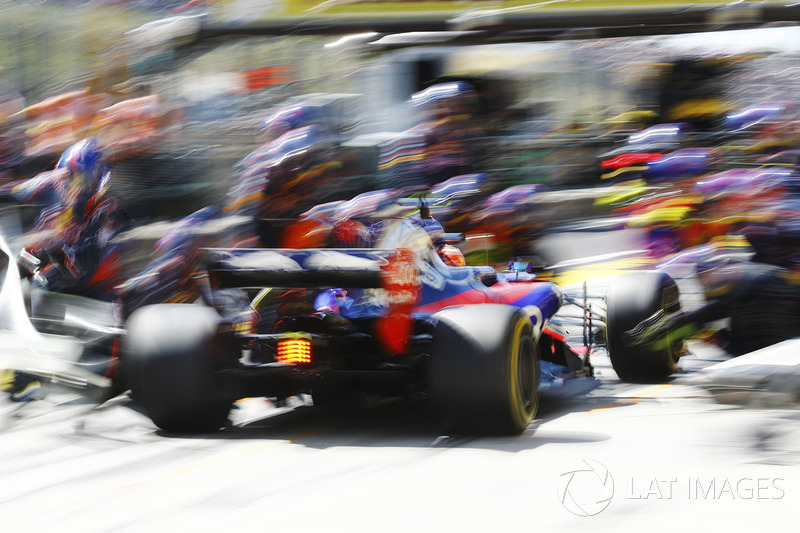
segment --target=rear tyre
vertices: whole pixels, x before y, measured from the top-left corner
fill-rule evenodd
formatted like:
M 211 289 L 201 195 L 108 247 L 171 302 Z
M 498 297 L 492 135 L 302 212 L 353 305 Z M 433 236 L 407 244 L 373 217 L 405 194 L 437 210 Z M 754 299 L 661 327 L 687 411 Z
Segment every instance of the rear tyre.
M 212 345 L 220 316 L 212 308 L 188 304 L 161 304 L 144 307 L 134 312 L 128 322 L 128 332 L 124 339 L 122 356 L 126 358 L 126 369 L 134 398 L 142 404 L 150 418 L 159 428 L 176 433 L 199 433 L 216 431 L 226 423 L 232 402 L 215 381 Z
M 513 306 L 486 304 L 445 309 L 435 314 L 436 323 L 433 340 L 430 382 L 434 401 L 448 426 L 457 433 L 474 434 L 516 435 L 524 431 L 533 419 L 538 408 L 540 371 L 538 346 L 533 336 L 531 320 L 525 313 Z
M 642 346 L 630 346 L 622 339 L 625 333 L 660 310 L 669 315 L 680 310 L 680 294 L 677 284 L 668 274 L 661 272 L 638 272 L 621 276 L 613 280 L 608 289 L 606 297 L 607 314 L 606 321 L 606 333 L 607 347 L 613 368 L 621 380 L 638 383 L 652 383 L 663 382 L 675 371 L 680 354 L 680 347 L 670 343 L 668 348 L 655 350 Z

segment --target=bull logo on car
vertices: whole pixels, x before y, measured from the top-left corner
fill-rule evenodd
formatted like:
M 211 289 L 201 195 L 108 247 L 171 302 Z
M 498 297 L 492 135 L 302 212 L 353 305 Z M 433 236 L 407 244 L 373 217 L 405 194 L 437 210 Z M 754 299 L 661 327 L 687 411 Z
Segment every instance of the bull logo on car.
M 420 276 L 414 260 L 414 252 L 404 247 L 395 251 L 388 259 L 383 271 L 382 283 L 389 306 L 389 312 L 376 322 L 376 332 L 381 343 L 388 352 L 394 354 L 405 353 L 408 348 L 409 339 L 413 329 L 414 321 L 411 315 L 421 296 Z

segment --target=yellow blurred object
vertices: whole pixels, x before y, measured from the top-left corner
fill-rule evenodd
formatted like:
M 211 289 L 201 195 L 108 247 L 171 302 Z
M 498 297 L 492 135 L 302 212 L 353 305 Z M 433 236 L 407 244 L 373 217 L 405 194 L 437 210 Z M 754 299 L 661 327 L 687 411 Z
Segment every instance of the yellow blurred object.
M 648 211 L 631 217 L 628 223 L 629 227 L 646 227 L 666 225 L 676 225 L 687 218 L 692 209 L 690 206 L 668 206 L 664 207 L 658 207 Z
M 690 216 L 703 199 L 700 195 L 689 195 L 666 198 L 640 211 L 631 217 L 629 223 L 629 227 L 642 227 L 661 226 L 665 225 L 676 226 L 688 220 Z
M 629 173 L 645 171 L 647 168 L 647 166 L 630 166 L 628 167 L 624 167 L 608 173 L 602 175 L 600 179 L 612 179 L 624 174 Z
M 666 118 L 669 120 L 677 120 L 689 118 L 695 118 L 722 115 L 729 112 L 733 109 L 731 105 L 723 100 L 718 98 L 693 98 L 675 106 L 667 113 Z
M 742 247 L 746 248 L 750 246 L 749 243 L 745 237 L 741 235 L 722 235 L 711 239 L 710 244 L 713 249 L 717 250 L 721 249 Z
M 580 268 L 566 270 L 561 272 L 554 272 L 550 280 L 562 286 L 564 286 L 591 280 L 616 276 L 628 272 L 633 272 L 652 269 L 656 261 L 649 257 L 642 255 L 628 258 L 602 262 Z
M 9 388 L 13 384 L 14 380 L 14 372 L 11 370 L 4 370 L 0 369 L 0 390 L 5 390 Z
M 610 123 L 646 123 L 655 120 L 658 116 L 656 112 L 644 110 L 634 110 L 621 113 L 613 117 L 607 119 L 603 122 Z
M 750 146 L 742 147 L 743 151 L 751 153 L 756 153 L 767 152 L 772 149 L 785 147 L 790 148 L 796 146 L 799 140 L 795 138 L 785 138 L 783 139 L 772 139 L 756 143 Z
M 619 184 L 613 186 L 614 191 L 598 196 L 593 203 L 598 206 L 611 205 L 617 204 L 646 193 L 646 184 L 644 180 L 632 180 L 632 181 Z

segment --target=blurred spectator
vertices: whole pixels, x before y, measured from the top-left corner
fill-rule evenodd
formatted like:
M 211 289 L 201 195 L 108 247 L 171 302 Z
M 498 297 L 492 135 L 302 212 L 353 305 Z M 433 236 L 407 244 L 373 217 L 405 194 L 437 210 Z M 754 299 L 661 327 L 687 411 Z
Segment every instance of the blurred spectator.
M 759 103 L 733 111 L 726 116 L 723 122 L 723 130 L 732 138 L 730 142 L 740 152 L 747 154 L 769 154 L 796 147 L 800 144 L 800 130 L 798 123 L 797 107 L 794 102 L 786 101 L 776 101 Z
M 51 97 L 22 110 L 28 124 L 27 135 L 29 140 L 26 148 L 25 155 L 31 157 L 58 154 L 88 134 L 90 126 L 96 111 L 108 104 L 108 96 L 104 94 L 91 94 L 87 88 Z
M 682 58 L 665 65 L 657 85 L 657 95 L 661 122 L 686 122 L 700 130 L 710 130 L 718 127 L 719 121 L 732 107 L 726 95 L 726 83 L 730 75 L 734 73 L 739 66 L 736 58 Z
M 398 135 L 397 139 L 385 145 L 382 150 L 379 163 L 379 181 L 382 186 L 396 188 L 414 186 L 428 187 L 460 174 L 467 174 L 475 171 L 477 159 L 475 139 L 480 136 L 480 130 L 474 126 L 473 121 L 477 108 L 477 92 L 468 82 L 454 81 L 433 85 L 412 95 L 408 103 L 417 124 Z
M 25 124 L 24 117 L 21 112 L 25 106 L 24 98 L 18 91 L 0 82 L 0 181 L 13 179 L 12 168 L 19 164 L 23 156 L 25 139 L 24 134 Z
M 162 121 L 161 103 L 156 95 L 148 95 L 124 100 L 116 104 L 99 110 L 95 115 L 91 125 L 91 131 L 103 145 L 110 161 L 115 161 L 142 154 L 153 152 L 157 150 L 163 126 Z

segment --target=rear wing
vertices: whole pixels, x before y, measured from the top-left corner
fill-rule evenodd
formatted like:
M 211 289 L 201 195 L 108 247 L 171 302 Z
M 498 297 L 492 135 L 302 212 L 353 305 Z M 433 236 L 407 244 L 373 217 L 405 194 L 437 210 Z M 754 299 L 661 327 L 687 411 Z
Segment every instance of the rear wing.
M 230 288 L 328 288 L 333 287 L 356 288 L 383 288 L 382 272 L 396 251 L 392 249 L 291 249 L 209 248 L 204 250 L 203 265 L 212 281 L 220 286 Z

